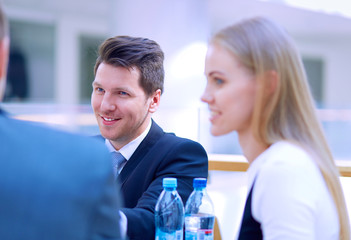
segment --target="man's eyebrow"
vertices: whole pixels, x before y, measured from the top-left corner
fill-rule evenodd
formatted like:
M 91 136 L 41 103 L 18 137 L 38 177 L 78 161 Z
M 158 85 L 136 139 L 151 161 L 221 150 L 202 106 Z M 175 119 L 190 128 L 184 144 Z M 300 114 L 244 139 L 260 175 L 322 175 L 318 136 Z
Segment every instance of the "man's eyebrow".
M 95 81 L 93 81 L 92 83 L 93 87 L 94 85 L 97 86 L 101 86 L 101 84 Z

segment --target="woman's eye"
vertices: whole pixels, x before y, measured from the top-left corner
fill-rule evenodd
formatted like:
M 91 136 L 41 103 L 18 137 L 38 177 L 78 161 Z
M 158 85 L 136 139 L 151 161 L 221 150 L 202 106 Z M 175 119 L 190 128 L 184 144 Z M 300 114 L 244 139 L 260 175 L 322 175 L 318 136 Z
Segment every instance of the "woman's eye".
M 220 85 L 224 83 L 224 81 L 222 79 L 216 78 L 214 80 L 217 85 Z

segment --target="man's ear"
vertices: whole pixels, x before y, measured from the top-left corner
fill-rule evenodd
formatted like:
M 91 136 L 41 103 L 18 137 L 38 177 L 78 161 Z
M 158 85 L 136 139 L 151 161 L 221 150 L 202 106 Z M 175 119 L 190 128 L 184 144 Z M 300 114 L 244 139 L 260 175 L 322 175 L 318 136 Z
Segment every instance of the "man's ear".
M 151 100 L 149 108 L 149 112 L 152 113 L 156 112 L 160 104 L 161 92 L 161 90 L 159 89 L 155 91 L 151 98 Z
M 9 51 L 9 39 L 10 38 L 6 37 L 1 40 L 0 41 L 0 79 L 6 79 L 7 69 L 8 65 Z
M 9 53 L 9 39 L 10 38 L 6 37 L 1 40 L 0 41 L 0 102 L 2 99 L 5 91 L 6 85 L 6 78 L 8 61 Z

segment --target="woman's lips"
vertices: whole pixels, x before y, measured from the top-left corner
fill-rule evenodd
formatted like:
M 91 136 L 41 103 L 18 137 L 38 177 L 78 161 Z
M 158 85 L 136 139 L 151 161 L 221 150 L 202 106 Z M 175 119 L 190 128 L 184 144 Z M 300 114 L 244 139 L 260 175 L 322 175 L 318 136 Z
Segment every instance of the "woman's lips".
M 219 112 L 214 110 L 210 110 L 210 116 L 209 120 L 212 122 L 221 114 Z

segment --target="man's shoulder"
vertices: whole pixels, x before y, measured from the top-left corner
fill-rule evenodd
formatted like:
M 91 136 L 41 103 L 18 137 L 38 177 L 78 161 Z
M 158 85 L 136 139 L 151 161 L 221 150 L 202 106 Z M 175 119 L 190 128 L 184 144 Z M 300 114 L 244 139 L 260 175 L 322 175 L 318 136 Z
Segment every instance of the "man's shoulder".
M 200 143 L 190 139 L 182 137 L 176 136 L 175 134 L 171 133 L 165 133 L 153 147 L 157 149 L 161 152 L 166 152 L 171 155 L 173 154 L 192 153 L 196 153 L 200 155 L 207 156 L 206 152 L 204 148 Z
M 195 141 L 188 138 L 178 136 L 174 133 L 170 132 L 165 132 L 164 137 L 163 135 L 165 141 L 170 141 L 182 143 L 189 144 L 199 144 L 199 143 Z
M 159 136 L 158 135 L 158 140 L 156 143 L 156 144 L 167 145 L 171 147 L 173 146 L 173 147 L 181 145 L 185 145 L 198 146 L 202 148 L 202 145 L 196 141 L 188 138 L 177 136 L 175 133 L 171 132 L 164 132 L 163 129 L 154 122 L 153 123 L 152 130 L 150 131 L 158 132 Z
M 31 122 L 20 120 L 8 118 L 1 120 L 0 127 L 2 133 L 9 138 L 12 136 L 12 138 L 19 138 L 23 141 L 27 142 L 27 146 L 40 145 L 44 148 L 50 148 L 53 152 L 57 149 L 66 150 L 62 152 L 69 150 L 84 150 L 85 152 L 89 152 L 94 150 L 98 151 L 105 150 L 104 144 L 101 143 L 97 138 L 93 138 L 76 133 L 72 132 L 64 131 L 51 126 L 36 122 Z
M 100 134 L 91 136 L 92 138 L 101 142 L 104 142 L 105 140 L 105 138 Z
M 111 168 L 110 156 L 104 144 L 90 137 L 64 131 L 50 127 L 41 124 L 11 119 L 0 119 L 0 141 L 4 142 L 4 145 L 7 151 L 3 151 L 1 156 L 7 158 L 14 165 L 22 166 L 27 164 L 31 165 L 35 164 L 37 170 L 33 170 L 33 174 L 40 173 L 44 169 L 48 172 L 55 171 L 55 174 L 63 176 L 68 179 L 74 175 L 77 179 L 96 178 L 102 179 L 110 174 Z

